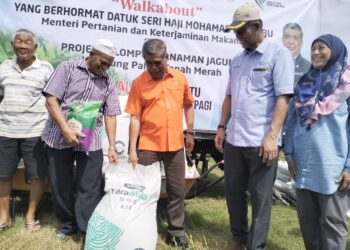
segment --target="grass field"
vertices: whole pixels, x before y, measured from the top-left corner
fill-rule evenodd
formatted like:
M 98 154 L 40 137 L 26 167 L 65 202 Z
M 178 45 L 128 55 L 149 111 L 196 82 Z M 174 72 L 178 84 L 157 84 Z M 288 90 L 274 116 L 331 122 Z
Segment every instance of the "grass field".
M 210 250 L 223 249 L 226 245 L 230 238 L 229 223 L 224 194 L 223 181 L 219 183 L 193 199 L 186 201 L 186 232 L 190 242 L 191 249 L 200 250 Z M 81 249 L 80 239 L 76 236 L 64 241 L 59 241 L 54 238 L 55 226 L 54 217 L 50 200 L 44 204 L 39 215 L 43 228 L 40 232 L 34 233 L 27 233 L 24 227 L 23 214 L 25 211 L 25 205 L 28 194 L 20 194 L 17 199 L 16 221 L 11 229 L 4 232 L 0 233 L 0 250 L 12 249 L 37 250 L 47 250 L 51 249 L 60 250 L 76 250 Z M 275 205 L 272 210 L 272 217 L 267 248 L 270 250 L 295 250 L 304 249 L 302 240 L 298 224 L 296 212 L 294 208 Z M 161 250 L 175 249 L 167 246 L 164 242 L 166 232 L 165 201 L 160 201 L 158 208 L 158 230 L 159 234 L 157 248 Z M 211 180 L 223 175 L 222 170 L 217 170 L 201 183 L 197 184 L 197 189 Z M 349 237 L 347 250 L 350 250 L 350 239 Z

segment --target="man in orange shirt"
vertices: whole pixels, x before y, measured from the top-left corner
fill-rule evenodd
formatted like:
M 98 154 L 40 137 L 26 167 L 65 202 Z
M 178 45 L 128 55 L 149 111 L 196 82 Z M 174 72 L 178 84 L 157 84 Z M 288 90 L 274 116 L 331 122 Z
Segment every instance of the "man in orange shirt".
M 130 147 L 129 160 L 134 166 L 137 162 L 143 165 L 149 165 L 161 159 L 164 163 L 167 180 L 166 188 L 168 196 L 167 216 L 168 222 L 168 233 L 166 239 L 167 244 L 184 248 L 188 248 L 188 243 L 185 236 L 184 229 L 184 196 L 185 168 L 183 126 L 183 112 L 184 112 L 187 125 L 186 148 L 190 153 L 194 145 L 193 131 L 194 115 L 193 103 L 194 99 L 190 91 L 186 78 L 180 71 L 167 67 L 167 56 L 166 45 L 162 40 L 156 39 L 149 39 L 144 44 L 142 50 L 142 55 L 146 63 L 147 69 L 133 81 L 125 111 L 131 114 L 130 129 L 129 133 L 130 139 Z M 139 138 L 138 151 L 138 157 L 136 148 L 138 136 Z

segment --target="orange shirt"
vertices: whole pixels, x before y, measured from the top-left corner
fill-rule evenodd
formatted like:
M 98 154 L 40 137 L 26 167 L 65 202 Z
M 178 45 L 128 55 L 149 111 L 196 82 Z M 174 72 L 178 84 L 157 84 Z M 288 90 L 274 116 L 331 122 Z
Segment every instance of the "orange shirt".
M 183 107 L 192 105 L 194 99 L 189 88 L 188 83 L 183 73 L 175 69 L 169 68 L 163 79 L 157 80 L 152 79 L 151 75 L 146 70 L 133 81 L 125 110 L 129 114 L 140 117 L 140 131 L 139 150 L 162 151 L 160 152 L 176 151 L 184 147 L 183 126 Z

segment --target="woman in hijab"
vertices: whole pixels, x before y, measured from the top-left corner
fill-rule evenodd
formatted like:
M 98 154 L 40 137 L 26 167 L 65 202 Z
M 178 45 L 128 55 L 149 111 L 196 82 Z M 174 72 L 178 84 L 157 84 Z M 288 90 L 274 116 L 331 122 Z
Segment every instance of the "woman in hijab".
M 347 64 L 347 50 L 344 44 L 338 37 L 327 34 L 319 37 L 313 41 L 311 48 L 311 55 L 312 65 L 309 70 L 298 82 L 294 88 L 294 97 L 291 109 L 292 114 L 288 117 L 285 152 L 289 170 L 296 183 L 297 203 L 297 209 L 301 231 L 306 249 L 345 249 L 347 237 L 347 222 L 346 215 L 350 201 L 350 119 L 350 68 Z

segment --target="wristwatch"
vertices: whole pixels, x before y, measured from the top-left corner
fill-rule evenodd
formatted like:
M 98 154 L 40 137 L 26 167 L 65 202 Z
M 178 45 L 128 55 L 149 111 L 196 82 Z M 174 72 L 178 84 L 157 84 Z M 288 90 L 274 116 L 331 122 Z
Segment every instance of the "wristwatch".
M 221 124 L 220 124 L 217 126 L 217 130 L 221 129 L 226 130 L 226 126 Z
M 193 131 L 186 131 L 186 134 L 189 135 L 194 136 L 195 134 L 195 132 Z

